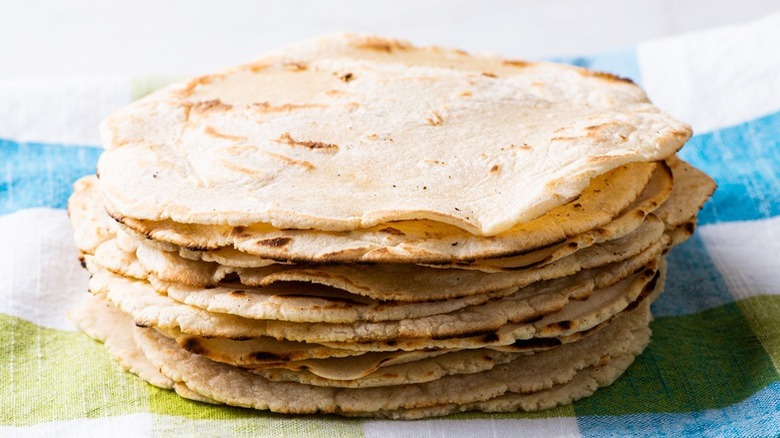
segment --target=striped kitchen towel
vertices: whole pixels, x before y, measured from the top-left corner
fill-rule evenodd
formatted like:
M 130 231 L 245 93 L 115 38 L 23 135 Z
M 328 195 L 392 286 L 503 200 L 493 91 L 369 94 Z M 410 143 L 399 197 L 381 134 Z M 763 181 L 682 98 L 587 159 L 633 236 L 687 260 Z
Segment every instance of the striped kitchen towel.
M 96 125 L 103 116 L 165 82 L 165 78 L 93 78 L 0 82 L 0 383 L 0 436 L 163 436 L 167 435 L 240 436 L 608 436 L 613 435 L 780 436 L 780 54 L 780 14 L 747 24 L 646 42 L 628 50 L 562 61 L 619 74 L 640 83 L 658 106 L 691 123 L 696 133 L 680 155 L 715 178 L 720 188 L 700 214 L 700 227 L 693 238 L 672 252 L 667 290 L 654 305 L 653 340 L 647 350 L 616 383 L 572 405 L 534 414 L 468 414 L 411 422 L 290 416 L 196 403 L 148 385 L 111 362 L 103 347 L 77 331 L 65 314 L 86 296 L 86 272 L 79 267 L 65 208 L 74 180 L 93 171 L 100 151 Z

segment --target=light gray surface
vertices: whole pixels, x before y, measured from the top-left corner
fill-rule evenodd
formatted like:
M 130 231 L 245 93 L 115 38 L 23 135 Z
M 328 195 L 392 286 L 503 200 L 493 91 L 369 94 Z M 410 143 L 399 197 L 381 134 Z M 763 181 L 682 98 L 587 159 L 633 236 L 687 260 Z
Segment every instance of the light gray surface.
M 316 1 L 234 1 L 140 0 L 129 2 L 86 0 L 18 0 L 0 2 L 0 79 L 27 77 L 100 74 L 171 74 L 203 72 L 250 59 L 270 48 L 327 32 L 348 31 L 370 32 L 409 39 L 418 44 L 443 44 L 477 52 L 490 51 L 523 58 L 590 53 L 630 45 L 640 40 L 758 18 L 780 9 L 778 0 L 528 0 L 512 1 L 414 0 L 374 1 L 338 0 Z

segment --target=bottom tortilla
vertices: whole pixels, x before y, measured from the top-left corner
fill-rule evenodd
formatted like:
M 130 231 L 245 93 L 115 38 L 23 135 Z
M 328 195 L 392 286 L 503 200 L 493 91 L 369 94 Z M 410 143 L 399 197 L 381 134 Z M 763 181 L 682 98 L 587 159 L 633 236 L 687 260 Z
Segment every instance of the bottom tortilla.
M 344 389 L 320 387 L 291 382 L 274 382 L 252 373 L 187 352 L 154 330 L 137 328 L 129 317 L 98 296 L 91 298 L 82 310 L 73 312 L 74 318 L 89 335 L 109 344 L 109 352 L 126 369 L 163 388 L 171 388 L 184 397 L 204 402 L 221 403 L 287 413 L 312 413 L 319 412 L 353 416 L 367 416 L 402 419 L 414 419 L 473 410 L 491 412 L 546 409 L 590 395 L 599 387 L 611 384 L 630 364 L 649 342 L 649 302 L 619 316 L 604 329 L 577 342 L 523 357 L 485 372 L 459 376 L 450 376 L 423 384 L 400 385 L 361 389 Z

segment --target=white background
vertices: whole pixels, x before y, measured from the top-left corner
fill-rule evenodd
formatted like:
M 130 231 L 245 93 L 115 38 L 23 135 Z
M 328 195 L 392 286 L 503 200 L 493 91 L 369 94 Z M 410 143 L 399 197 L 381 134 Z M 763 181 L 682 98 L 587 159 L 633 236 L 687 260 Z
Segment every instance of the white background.
M 557 55 L 585 54 L 632 45 L 637 41 L 699 29 L 752 20 L 780 10 L 780 0 L 540 0 L 500 1 L 389 0 L 259 1 L 241 0 L 209 1 L 175 0 L 90 1 L 86 0 L 1 0 L 0 5 L 0 79 L 49 76 L 109 74 L 182 74 L 204 72 L 250 59 L 273 47 L 323 33 L 339 31 L 369 32 L 404 38 L 419 44 L 441 44 L 478 52 L 495 52 L 514 57 L 533 58 Z

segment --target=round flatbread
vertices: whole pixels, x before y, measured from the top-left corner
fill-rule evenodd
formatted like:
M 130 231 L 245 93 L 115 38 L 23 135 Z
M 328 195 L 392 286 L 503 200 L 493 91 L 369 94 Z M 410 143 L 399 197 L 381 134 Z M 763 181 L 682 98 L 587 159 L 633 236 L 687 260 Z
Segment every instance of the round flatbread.
M 490 400 L 507 393 L 527 393 L 541 391 L 572 380 L 578 370 L 601 364 L 610 357 L 628 353 L 634 356 L 644 348 L 649 338 L 648 320 L 649 312 L 646 306 L 637 312 L 632 312 L 616 320 L 603 330 L 578 342 L 519 358 L 511 362 L 480 373 L 447 376 L 427 383 L 385 387 L 349 389 L 311 386 L 290 382 L 271 382 L 258 375 L 226 365 L 217 363 L 182 350 L 174 342 L 151 329 L 136 329 L 136 341 L 152 363 L 172 380 L 185 383 L 192 390 L 207 397 L 227 404 L 288 413 L 364 413 L 400 409 L 420 408 L 452 403 L 461 404 Z
M 247 65 L 172 85 L 124 108 L 107 118 L 101 126 L 102 142 L 108 150 L 98 162 L 104 190 L 117 216 L 154 221 L 241 226 L 264 224 L 270 227 L 346 231 L 402 220 L 428 220 L 451 225 L 475 235 L 490 236 L 505 232 L 577 197 L 594 177 L 627 163 L 660 160 L 674 154 L 690 136 L 690 128 L 654 107 L 641 89 L 629 81 L 561 64 L 516 61 L 433 48 L 418 48 L 397 41 L 351 36 L 330 36 L 278 51 Z
M 655 260 L 642 272 L 601 290 L 585 301 L 564 302 L 562 307 L 549 306 L 541 308 L 525 307 L 496 313 L 476 311 L 472 316 L 466 309 L 448 314 L 408 320 L 376 322 L 361 321 L 350 324 L 318 323 L 301 323 L 272 320 L 253 320 L 226 314 L 213 313 L 177 302 L 159 294 L 147 283 L 118 276 L 107 271 L 95 270 L 90 281 L 90 290 L 94 293 L 104 294 L 123 311 L 133 316 L 138 325 L 159 327 L 163 329 L 177 328 L 186 333 L 207 337 L 248 338 L 267 336 L 294 341 L 323 343 L 330 347 L 368 351 L 415 350 L 426 348 L 477 348 L 489 345 L 509 345 L 520 339 L 529 339 L 541 332 L 543 337 L 560 336 L 590 328 L 616 314 L 637 298 L 656 273 L 657 265 Z M 564 321 L 554 318 L 560 314 L 571 318 Z M 466 312 L 465 317 L 458 312 Z

